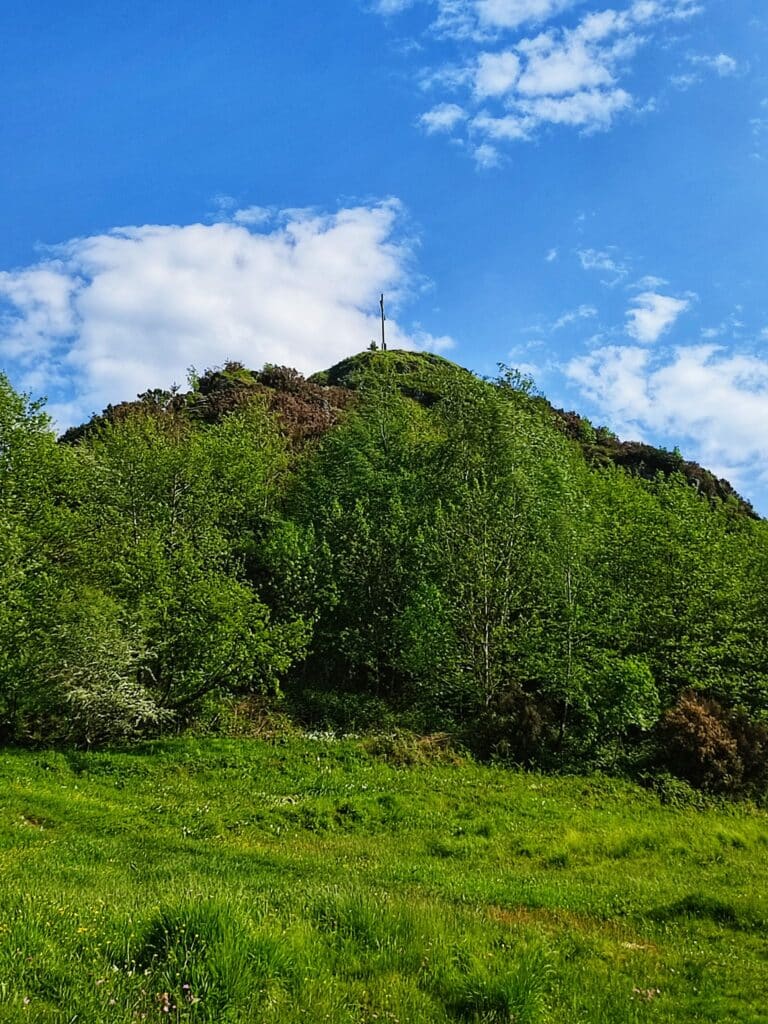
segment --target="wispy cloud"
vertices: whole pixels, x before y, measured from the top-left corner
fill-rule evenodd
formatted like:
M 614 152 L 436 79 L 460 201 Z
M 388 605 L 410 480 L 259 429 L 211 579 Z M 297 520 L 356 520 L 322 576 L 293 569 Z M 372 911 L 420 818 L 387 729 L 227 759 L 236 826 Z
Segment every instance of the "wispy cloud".
M 512 140 L 526 138 L 533 129 L 533 123 L 530 118 L 513 115 L 508 115 L 500 117 L 493 117 L 484 112 L 474 117 L 470 125 L 471 130 L 478 132 L 487 140 L 494 141 Z
M 583 319 L 591 319 L 597 316 L 598 310 L 594 306 L 583 304 L 576 309 L 569 311 L 558 318 L 553 325 L 552 330 L 554 331 L 559 330 L 568 325 Z
M 603 250 L 590 248 L 576 251 L 583 270 L 590 271 L 597 270 L 611 275 L 606 279 L 601 282 L 611 288 L 627 277 L 629 270 L 628 264 L 618 256 L 614 247 Z
M 702 82 L 703 72 L 711 72 L 722 78 L 732 77 L 743 73 L 747 69 L 730 55 L 721 52 L 714 55 L 688 55 L 687 60 L 696 70 L 685 71 L 672 76 L 670 80 L 675 87 L 685 91 Z
M 737 74 L 740 70 L 738 62 L 732 57 L 722 52 L 713 56 L 694 56 L 690 58 L 691 62 L 696 65 L 701 66 L 713 71 L 720 77 L 727 77 Z
M 418 120 L 427 134 L 450 133 L 458 123 L 466 119 L 467 115 L 464 109 L 457 104 L 447 103 L 442 103 L 423 114 Z
M 76 239 L 51 249 L 39 263 L 0 275 L 0 355 L 20 385 L 37 393 L 48 392 L 60 426 L 148 388 L 182 380 L 190 363 L 204 368 L 234 357 L 254 367 L 270 361 L 310 371 L 364 347 L 376 334 L 378 292 L 388 292 L 394 312 L 413 281 L 413 245 L 403 230 L 401 204 L 392 200 L 326 214 L 306 209 L 267 215 L 258 206 L 235 212 L 215 224 L 157 225 L 117 228 L 106 234 Z M 409 332 L 395 317 L 388 322 L 391 346 L 442 349 L 452 344 L 448 337 L 436 338 L 420 327 Z
M 390 16 L 400 13 L 414 4 L 415 0 L 373 0 L 372 8 L 375 12 L 384 16 Z
M 623 113 L 651 110 L 652 101 L 639 101 L 627 88 L 628 73 L 638 52 L 661 34 L 664 24 L 686 20 L 702 10 L 696 0 L 629 0 L 621 10 L 609 8 L 576 14 L 582 0 L 426 0 L 434 10 L 431 35 L 455 41 L 460 60 L 446 61 L 420 74 L 422 88 L 450 90 L 455 99 L 437 104 L 418 121 L 426 132 L 458 133 L 481 166 L 489 166 L 491 151 L 499 163 L 499 144 L 530 140 L 548 126 L 566 126 L 586 134 L 609 129 Z M 722 75 L 733 73 L 735 62 L 724 53 L 711 58 L 699 58 Z M 407 5 L 403 0 L 379 0 L 379 11 L 390 14 Z M 572 13 L 577 19 L 562 23 Z

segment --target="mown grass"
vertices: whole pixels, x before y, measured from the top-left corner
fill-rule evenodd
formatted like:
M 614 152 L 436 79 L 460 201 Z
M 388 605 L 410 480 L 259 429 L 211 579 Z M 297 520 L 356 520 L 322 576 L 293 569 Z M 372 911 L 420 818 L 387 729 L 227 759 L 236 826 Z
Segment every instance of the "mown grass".
M 177 741 L 120 754 L 4 753 L 0 757 L 0 1022 L 118 1022 L 149 1021 L 491 1024 L 633 1024 L 637 1022 L 768 1022 L 768 815 L 747 805 L 701 809 L 668 806 L 637 786 L 600 777 L 544 777 L 464 762 L 395 766 L 355 742 L 293 738 L 285 741 Z

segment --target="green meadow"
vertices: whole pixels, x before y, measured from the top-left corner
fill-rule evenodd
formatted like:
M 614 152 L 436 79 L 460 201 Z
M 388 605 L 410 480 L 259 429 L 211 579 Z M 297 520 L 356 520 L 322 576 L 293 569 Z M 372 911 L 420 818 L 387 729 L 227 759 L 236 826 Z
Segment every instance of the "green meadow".
M 629 1024 L 633 1022 L 768 1022 L 768 814 L 750 805 L 706 805 L 678 783 L 660 794 L 602 776 L 550 777 L 481 765 L 411 741 L 336 740 L 322 736 L 272 740 L 178 740 L 145 745 L 130 753 L 3 752 L 0 758 L 0 1022 L 93 1022 L 172 1021 L 486 1024 Z

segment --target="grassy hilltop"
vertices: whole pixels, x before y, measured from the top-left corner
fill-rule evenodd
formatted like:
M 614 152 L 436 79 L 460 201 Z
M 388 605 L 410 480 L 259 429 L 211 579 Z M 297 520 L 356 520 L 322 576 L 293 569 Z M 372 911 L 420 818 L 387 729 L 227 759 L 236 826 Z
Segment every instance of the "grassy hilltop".
M 766 956 L 768 817 L 751 809 L 667 805 L 633 785 L 596 776 L 556 778 L 481 766 L 446 754 L 438 744 L 287 738 L 270 741 L 162 742 L 125 754 L 6 753 L 0 757 L 0 872 L 0 1022 L 124 1024 L 142 1020 L 359 1024 L 623 1024 L 689 1022 L 761 1024 L 768 1021 Z

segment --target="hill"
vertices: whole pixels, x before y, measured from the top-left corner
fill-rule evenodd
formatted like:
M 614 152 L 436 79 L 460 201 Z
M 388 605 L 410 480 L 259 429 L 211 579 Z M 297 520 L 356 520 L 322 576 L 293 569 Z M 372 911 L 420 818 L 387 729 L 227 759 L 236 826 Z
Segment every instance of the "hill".
M 723 501 L 732 499 L 741 511 L 756 518 L 756 514 L 750 503 L 737 493 L 730 483 L 692 461 L 684 459 L 680 453 L 633 441 L 623 441 L 604 426 L 594 426 L 591 421 L 575 412 L 556 408 L 535 390 L 531 381 L 513 371 L 510 382 L 529 396 L 531 401 L 551 413 L 553 424 L 568 437 L 578 443 L 591 466 L 617 465 L 638 476 L 650 480 L 661 474 L 665 476 L 680 474 L 703 495 Z M 385 353 L 368 351 L 348 358 L 309 379 L 314 383 L 355 389 L 363 385 L 368 373 L 389 364 L 402 380 L 403 393 L 427 405 L 439 400 L 448 381 L 470 372 L 435 354 L 394 351 Z
M 219 369 L 205 371 L 188 394 L 154 390 L 139 396 L 136 400 L 109 407 L 86 424 L 68 429 L 61 438 L 65 442 L 74 442 L 101 423 L 117 419 L 144 405 L 179 411 L 183 409 L 191 416 L 212 422 L 257 396 L 265 397 L 271 410 L 280 416 L 285 431 L 295 439 L 318 437 L 337 423 L 340 414 L 350 403 L 349 391 L 356 392 L 371 374 L 386 370 L 398 376 L 402 393 L 426 406 L 439 401 L 449 381 L 471 375 L 469 371 L 439 355 L 399 350 L 362 352 L 306 379 L 290 368 L 270 366 L 261 371 L 249 370 L 239 363 L 229 363 Z M 549 411 L 556 428 L 579 445 L 591 466 L 617 465 L 644 479 L 680 474 L 703 495 L 723 501 L 731 499 L 742 512 L 757 519 L 753 507 L 728 482 L 678 453 L 635 441 L 623 441 L 604 426 L 596 426 L 576 412 L 555 408 L 522 377 L 516 380 L 533 401 Z
M 437 355 L 363 352 L 308 380 L 282 366 L 251 370 L 234 363 L 191 376 L 189 390 L 153 391 L 110 409 L 56 443 L 42 410 L 0 379 L 0 426 L 3 444 L 0 651 L 0 733 L 11 742 L 107 743 L 175 730 L 207 718 L 224 720 L 233 701 L 268 693 L 299 721 L 341 728 L 398 727 L 447 732 L 481 756 L 558 769 L 587 764 L 645 776 L 667 771 L 710 791 L 765 797 L 768 772 L 767 526 L 726 485 L 674 453 L 619 442 L 587 421 L 554 409 L 515 371 L 503 369 L 497 380 L 483 380 Z

